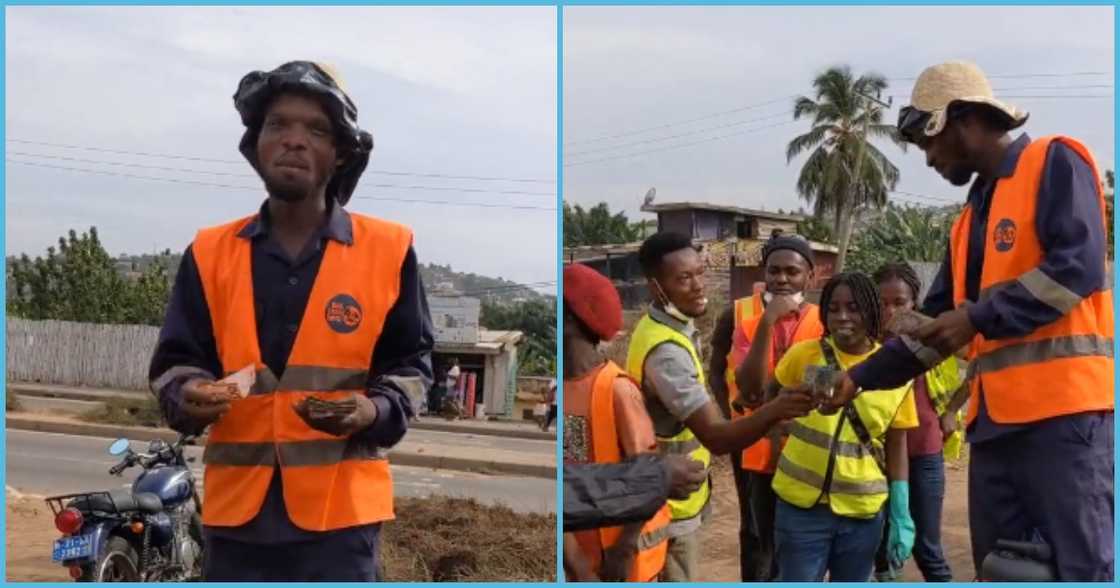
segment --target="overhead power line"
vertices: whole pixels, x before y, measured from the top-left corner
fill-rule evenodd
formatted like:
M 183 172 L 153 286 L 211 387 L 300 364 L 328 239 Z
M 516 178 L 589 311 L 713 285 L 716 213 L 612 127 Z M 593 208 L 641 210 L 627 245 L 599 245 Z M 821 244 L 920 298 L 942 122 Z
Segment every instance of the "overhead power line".
M 49 164 L 16 160 L 5 158 L 6 163 L 81 173 L 182 184 L 195 185 L 247 192 L 261 193 L 262 186 L 251 186 L 156 176 L 151 176 L 110 171 Z M 556 207 L 528 206 L 492 203 L 400 198 L 385 196 L 366 196 L 358 194 L 352 197 L 356 199 L 386 201 L 409 203 L 488 208 L 498 208 L 528 210 L 556 211 Z
M 140 156 L 145 157 L 238 165 L 243 165 L 248 162 L 242 160 L 221 159 L 200 157 L 181 154 L 145 152 L 102 147 L 7 138 L 6 142 L 57 148 Z M 368 169 L 364 173 L 398 176 L 408 176 L 460 180 L 556 184 L 554 179 L 518 178 L 491 176 L 464 175 Z
M 80 164 L 92 164 L 117 167 L 131 167 L 143 169 L 153 169 L 163 171 L 174 171 L 183 174 L 194 174 L 233 177 L 252 178 L 259 177 L 254 174 L 241 174 L 237 172 L 162 166 L 151 166 L 144 164 L 135 164 L 129 161 L 110 161 L 102 159 L 87 159 L 79 157 L 71 157 L 51 155 L 47 153 L 31 153 L 24 151 L 8 151 L 8 155 L 53 160 L 80 162 Z M 476 194 L 504 194 L 534 196 L 556 196 L 556 193 L 546 192 L 524 192 L 524 190 L 499 190 L 484 188 L 474 188 L 451 186 L 403 186 L 399 184 L 372 184 L 366 186 L 376 188 L 390 188 L 414 190 L 436 190 L 436 192 L 460 192 Z
M 565 146 L 598 142 L 618 138 L 634 135 L 654 130 L 658 130 L 692 123 L 710 119 L 729 114 L 745 111 L 775 103 L 796 98 L 797 94 L 769 100 L 744 106 L 712 113 L 695 118 L 668 123 L 660 125 L 642 128 L 611 135 L 565 143 Z
M 781 126 L 792 124 L 799 121 L 789 120 L 784 122 L 762 126 L 690 142 L 653 149 L 618 155 L 597 159 L 565 163 L 564 168 L 573 167 L 633 157 L 641 155 L 690 147 L 713 141 L 722 140 Z
M 539 288 L 543 288 L 553 286 L 557 283 L 555 279 L 550 281 L 544 281 L 529 283 L 520 283 L 484 288 L 479 289 L 462 293 L 463 296 L 470 296 L 501 293 L 510 291 L 525 290 L 535 290 Z
M 605 147 L 570 153 L 566 154 L 566 157 L 575 157 L 599 152 L 610 151 L 621 148 L 632 146 L 655 143 L 699 134 L 712 131 L 778 118 L 792 116 L 792 111 L 785 111 L 761 117 L 719 125 L 707 127 L 688 132 L 642 140 Z
M 599 142 L 682 125 L 688 124 L 756 108 L 763 106 L 797 98 L 800 94 L 793 94 L 726 110 L 717 111 L 701 116 L 648 127 L 640 128 L 613 134 L 574 141 L 565 143 L 565 147 L 575 145 Z M 1039 78 L 1082 77 L 1113 75 L 1110 71 L 1084 71 L 1063 73 L 1055 72 L 987 75 L 988 79 L 1016 79 Z M 915 81 L 917 77 L 897 77 L 887 78 L 887 81 Z

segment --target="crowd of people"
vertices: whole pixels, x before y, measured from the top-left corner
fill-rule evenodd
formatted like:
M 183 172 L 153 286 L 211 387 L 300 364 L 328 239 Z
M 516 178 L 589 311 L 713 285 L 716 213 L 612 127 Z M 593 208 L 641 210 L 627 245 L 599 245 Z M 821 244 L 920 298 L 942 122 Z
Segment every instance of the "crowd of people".
M 599 348 L 623 329 L 622 305 L 613 283 L 587 266 L 565 266 L 563 295 L 565 510 L 564 568 L 571 581 L 696 581 L 705 565 L 701 533 L 711 514 L 712 485 L 708 472 L 714 456 L 729 454 L 739 506 L 740 573 L 742 581 L 892 581 L 911 556 L 926 581 L 1025 579 L 1110 582 L 1113 578 L 1113 309 L 1106 271 L 1105 209 L 1099 173 L 1087 148 L 1069 137 L 1009 137 L 1028 115 L 994 98 L 984 73 L 970 63 L 952 62 L 928 68 L 918 77 L 910 106 L 902 109 L 897 131 L 926 154 L 927 163 L 955 186 L 971 185 L 966 206 L 954 223 L 944 262 L 922 301 L 919 275 L 903 259 L 884 264 L 871 275 L 847 271 L 822 279 L 809 242 L 795 235 L 775 235 L 761 249 L 764 282 L 722 310 L 710 338 L 712 354 L 705 363 L 696 319 L 710 310 L 703 258 L 688 236 L 664 230 L 643 241 L 638 256 L 652 297 L 647 311 L 631 329 L 624 365 L 607 360 Z M 957 459 L 968 441 L 968 494 L 973 570 L 952 569 L 941 536 L 946 460 Z M 568 525 L 568 513 L 578 513 L 579 527 Z

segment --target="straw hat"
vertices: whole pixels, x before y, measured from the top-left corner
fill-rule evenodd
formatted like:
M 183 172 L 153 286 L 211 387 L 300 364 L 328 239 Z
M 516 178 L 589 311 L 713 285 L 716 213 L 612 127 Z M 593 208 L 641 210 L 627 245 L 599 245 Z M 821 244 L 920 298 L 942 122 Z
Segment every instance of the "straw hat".
M 1030 114 L 994 97 L 990 83 L 981 69 L 974 63 L 963 61 L 951 61 L 927 68 L 920 74 L 913 88 L 910 108 L 930 116 L 925 122 L 923 131 L 926 136 L 935 136 L 943 131 L 947 122 L 948 107 L 954 102 L 963 102 L 986 105 L 994 108 L 1007 115 L 1011 123 L 1011 129 L 1021 127 L 1027 120 Z

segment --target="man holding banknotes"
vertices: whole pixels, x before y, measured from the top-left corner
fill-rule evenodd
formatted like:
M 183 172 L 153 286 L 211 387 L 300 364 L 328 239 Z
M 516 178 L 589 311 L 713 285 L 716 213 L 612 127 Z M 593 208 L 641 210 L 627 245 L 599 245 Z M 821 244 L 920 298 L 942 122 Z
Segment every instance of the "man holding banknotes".
M 432 326 L 408 227 L 343 210 L 368 162 L 373 138 L 356 124 L 357 109 L 331 68 L 300 60 L 244 76 L 233 99 L 246 128 L 239 149 L 263 180 L 268 196 L 257 214 L 199 232 L 184 254 L 150 370 L 151 386 L 172 429 L 197 435 L 208 426 L 203 511 L 206 545 L 206 581 L 369 581 L 378 579 L 379 523 L 393 518 L 393 486 L 385 450 L 401 440 L 412 412 L 408 391 L 425 391 L 431 380 Z
M 822 410 L 835 411 L 859 394 L 874 394 L 912 379 L 962 348 L 967 348 L 969 400 L 966 430 L 970 444 L 969 511 L 973 558 L 978 572 L 997 540 L 1042 541 L 1051 547 L 1058 580 L 1067 581 L 1113 581 L 1113 447 L 1113 302 L 1106 272 L 1105 208 L 1099 173 L 1087 147 L 1065 136 L 1011 138 L 1009 132 L 1025 124 L 1027 114 L 995 98 L 984 74 L 972 63 L 950 62 L 928 68 L 916 80 L 910 105 L 900 111 L 899 133 L 924 151 L 928 165 L 956 187 L 972 182 L 966 205 L 952 228 L 945 261 L 924 302 L 923 313 L 934 319 L 912 329 L 848 372 Z

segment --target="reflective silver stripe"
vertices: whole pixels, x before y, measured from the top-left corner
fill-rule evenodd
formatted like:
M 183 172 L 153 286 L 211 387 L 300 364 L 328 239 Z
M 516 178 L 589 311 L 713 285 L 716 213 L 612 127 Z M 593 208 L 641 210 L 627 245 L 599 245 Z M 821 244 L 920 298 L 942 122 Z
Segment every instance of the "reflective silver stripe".
M 642 551 L 647 550 L 656 546 L 665 541 L 669 538 L 669 533 L 668 524 L 667 524 L 651 532 L 641 534 L 638 539 L 637 544 L 637 550 Z
M 1065 287 L 1037 268 L 1020 275 L 1018 280 L 1035 298 L 1063 314 L 1067 314 L 1081 302 L 1083 298 Z
M 982 302 L 992 297 L 998 291 L 1016 283 L 1018 281 L 1013 279 L 1008 281 L 999 282 L 981 290 L 979 296 L 979 301 Z
M 279 445 L 280 460 L 282 466 L 304 466 L 329 465 L 340 461 L 378 459 L 385 459 L 382 449 L 368 443 L 345 439 L 327 439 L 319 440 L 283 443 Z
M 967 379 L 972 379 L 978 374 L 989 373 L 1016 366 L 1038 363 L 1053 359 L 1080 357 L 1113 357 L 1113 339 L 1094 335 L 1072 335 L 1010 345 L 994 350 L 976 358 L 969 363 Z
M 936 350 L 921 343 L 908 335 L 902 335 L 900 338 L 906 346 L 922 363 L 926 368 L 932 368 L 940 364 L 943 359 L 940 354 Z
M 245 443 L 211 442 L 206 445 L 203 456 L 204 463 L 211 465 L 248 466 L 272 466 L 276 464 L 276 454 L 279 449 L 281 466 L 297 466 L 328 465 L 350 460 L 385 459 L 385 455 L 382 449 L 367 443 L 342 439 L 319 440 L 277 443 Z
M 687 455 L 703 447 L 698 439 L 694 438 L 682 441 L 675 441 L 667 439 L 657 439 L 658 448 L 660 453 L 667 454 Z
M 203 369 L 192 366 L 173 366 L 167 370 L 155 379 L 150 382 L 150 389 L 154 394 L 158 396 L 161 390 L 169 384 L 173 379 L 183 376 L 197 376 L 206 378 L 211 380 L 216 379 L 213 374 Z
M 278 386 L 278 390 L 288 390 L 318 392 L 323 392 L 349 390 L 365 390 L 369 371 L 365 369 L 334 368 L 317 366 L 289 365 L 285 369 Z
M 426 393 L 425 387 L 421 378 L 413 376 L 386 376 L 386 379 L 398 387 L 402 391 L 411 398 L 418 398 L 423 397 Z
M 888 492 L 887 480 L 883 479 L 867 482 L 854 482 L 835 479 L 835 470 L 828 493 L 834 493 L 854 495 L 870 495 L 883 494 Z M 783 454 L 779 460 L 778 467 L 785 475 L 818 489 L 822 488 L 824 481 L 823 476 L 812 470 L 795 464 Z
M 797 421 L 793 421 L 790 426 L 790 435 L 797 438 L 802 441 L 828 451 L 832 442 L 832 435 L 819 431 L 813 429 Z M 837 453 L 846 457 L 859 459 L 868 454 L 864 450 L 861 444 L 838 440 L 837 443 Z
M 263 394 L 275 392 L 277 390 L 279 383 L 276 377 L 267 366 L 257 372 L 256 379 L 251 390 L 250 394 Z
M 203 455 L 203 462 L 207 464 L 238 466 L 270 466 L 275 464 L 275 445 L 271 443 L 246 443 L 208 442 L 205 447 Z

